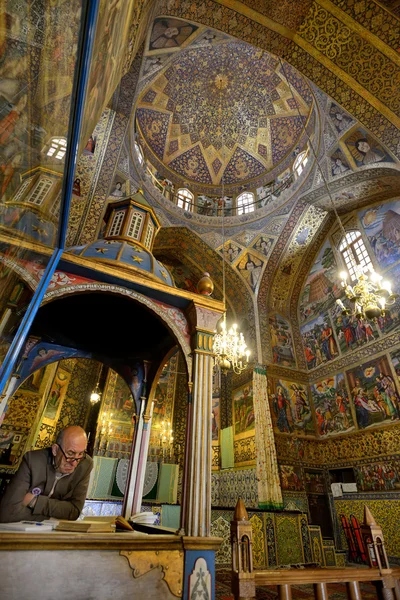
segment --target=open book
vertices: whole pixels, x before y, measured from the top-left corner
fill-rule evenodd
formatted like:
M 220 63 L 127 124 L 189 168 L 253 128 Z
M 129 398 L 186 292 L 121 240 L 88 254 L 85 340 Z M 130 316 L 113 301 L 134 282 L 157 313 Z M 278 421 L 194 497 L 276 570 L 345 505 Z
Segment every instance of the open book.
M 90 533 L 104 533 L 125 530 L 133 531 L 133 528 L 125 518 L 120 516 L 112 516 L 108 517 L 93 517 L 85 518 L 82 520 L 74 521 L 60 520 L 55 529 L 58 531 L 64 531 Z

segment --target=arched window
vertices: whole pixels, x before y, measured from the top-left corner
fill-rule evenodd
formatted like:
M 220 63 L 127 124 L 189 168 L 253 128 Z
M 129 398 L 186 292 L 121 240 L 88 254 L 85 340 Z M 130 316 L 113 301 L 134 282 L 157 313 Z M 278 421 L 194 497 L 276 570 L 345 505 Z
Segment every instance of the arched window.
M 141 148 L 137 142 L 135 141 L 134 143 L 138 159 L 141 166 L 143 165 L 144 161 L 144 157 L 143 152 Z
M 30 203 L 38 206 L 42 204 L 47 195 L 55 182 L 55 181 L 49 178 L 42 177 L 38 182 L 30 194 L 27 198 L 26 201 Z
M 193 204 L 194 195 L 187 189 L 183 188 L 177 191 L 177 206 L 187 211 L 190 211 Z
M 254 196 L 253 193 L 248 192 L 244 192 L 237 197 L 237 214 L 239 215 L 252 212 L 255 210 Z
M 60 137 L 62 138 L 52 138 L 46 153 L 47 156 L 55 158 L 61 160 L 64 158 L 66 152 L 67 142 L 66 138 Z
M 132 214 L 127 232 L 127 236 L 137 240 L 139 240 L 144 216 L 142 213 L 136 211 Z
M 299 154 L 296 158 L 293 165 L 293 169 L 297 177 L 300 176 L 306 165 L 308 161 L 308 151 L 304 151 Z
M 365 272 L 365 271 L 369 270 L 369 267 L 373 268 L 373 266 L 366 247 L 364 243 L 359 230 L 354 230 L 347 233 L 340 243 L 339 248 L 352 281 L 358 280 L 356 271 L 358 268 Z
M 122 224 L 124 219 L 125 213 L 124 209 L 120 211 L 117 211 L 114 215 L 108 234 L 110 236 L 115 236 L 119 235 L 122 228 Z
M 152 241 L 155 228 L 152 222 L 150 221 L 147 226 L 146 234 L 144 242 L 145 247 L 149 248 L 150 250 Z

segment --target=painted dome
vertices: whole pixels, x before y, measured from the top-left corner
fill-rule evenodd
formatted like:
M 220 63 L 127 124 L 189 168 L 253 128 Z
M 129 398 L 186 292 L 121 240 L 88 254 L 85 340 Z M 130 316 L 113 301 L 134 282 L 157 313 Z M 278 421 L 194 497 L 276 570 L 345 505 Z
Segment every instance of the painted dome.
M 313 107 L 313 96 L 306 80 L 288 64 L 283 65 L 273 56 L 242 42 L 231 41 L 210 47 L 189 48 L 179 53 L 174 61 L 143 91 L 136 105 L 136 124 L 146 156 L 154 166 L 166 176 L 186 182 L 190 185 L 217 186 L 223 181 L 226 186 L 233 187 L 256 181 L 278 167 L 303 142 L 304 125 L 309 121 Z

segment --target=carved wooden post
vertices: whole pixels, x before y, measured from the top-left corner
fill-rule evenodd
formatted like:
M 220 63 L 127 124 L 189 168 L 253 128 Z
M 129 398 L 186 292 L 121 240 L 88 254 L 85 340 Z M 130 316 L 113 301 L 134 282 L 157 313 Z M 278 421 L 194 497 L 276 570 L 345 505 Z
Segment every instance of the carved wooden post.
M 364 505 L 364 522 L 361 526 L 361 534 L 365 545 L 367 549 L 367 554 L 370 567 L 378 568 L 382 577 L 382 582 L 377 585 L 382 587 L 379 591 L 385 600 L 394 600 L 396 591 L 396 584 L 391 571 L 384 544 L 383 533 L 381 528 L 376 522 L 367 505 Z
M 282 584 L 277 586 L 278 588 L 278 596 L 279 600 L 292 600 L 291 585 L 289 584 Z
M 232 590 L 235 600 L 250 600 L 255 598 L 256 593 L 254 572 L 253 569 L 252 544 L 252 525 L 248 519 L 248 515 L 243 500 L 239 498 L 237 502 L 234 515 L 234 519 L 231 523 L 232 568 Z

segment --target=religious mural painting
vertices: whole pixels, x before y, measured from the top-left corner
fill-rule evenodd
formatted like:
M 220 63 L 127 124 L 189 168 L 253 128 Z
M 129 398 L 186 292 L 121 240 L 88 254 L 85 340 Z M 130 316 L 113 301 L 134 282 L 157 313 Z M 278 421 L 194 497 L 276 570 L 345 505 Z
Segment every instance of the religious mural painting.
M 304 484 L 303 475 L 301 467 L 292 465 L 285 465 L 279 464 L 279 471 L 282 490 L 287 491 L 304 491 Z
M 357 167 L 361 167 L 381 162 L 393 162 L 393 160 L 383 147 L 368 133 L 363 128 L 358 128 L 345 138 L 345 143 L 354 160 Z
M 267 236 L 260 236 L 252 246 L 253 249 L 262 254 L 265 256 L 269 256 L 273 247 L 275 240 L 275 238 Z
M 344 154 L 341 149 L 337 149 L 331 156 L 331 160 L 330 164 L 332 177 L 340 176 L 351 171 L 350 167 L 346 159 Z
M 229 240 L 218 250 L 221 254 L 223 253 L 225 259 L 229 261 L 230 263 L 234 263 L 236 260 L 240 255 L 242 251 L 242 249 L 239 245 L 234 242 L 230 240 Z
M 0 430 L 0 469 L 14 468 L 18 466 L 21 458 L 22 458 L 22 450 L 24 449 L 27 438 L 27 433 L 18 432 L 12 429 L 7 429 L 2 427 Z
M 355 471 L 358 489 L 365 492 L 392 491 L 400 490 L 400 479 L 399 462 L 388 462 L 375 464 L 361 465 L 355 467 Z
M 319 381 L 311 385 L 311 393 L 315 411 L 317 431 L 319 436 L 327 436 L 350 431 L 355 428 L 350 406 L 350 402 L 346 388 L 344 375 L 340 373 Z
M 396 201 L 375 206 L 367 209 L 359 213 L 359 219 L 373 251 L 380 269 L 385 269 L 400 260 L 400 201 Z
M 396 388 L 387 357 L 382 356 L 370 361 L 351 370 L 347 371 L 347 377 L 355 410 L 358 426 L 362 429 L 385 422 L 395 421 L 400 418 L 400 396 Z
M 260 279 L 264 263 L 258 258 L 253 254 L 247 253 L 240 261 L 237 267 L 238 270 L 250 287 L 253 292 L 255 292 Z
M 178 19 L 167 17 L 155 19 L 149 41 L 148 51 L 153 51 L 163 49 L 179 48 L 190 36 L 194 32 L 199 28 L 191 23 Z
M 341 135 L 352 126 L 356 122 L 343 108 L 332 102 L 329 109 L 329 116 L 338 134 Z
M 288 381 L 280 379 L 276 381 L 274 393 L 270 394 L 270 399 L 272 419 L 275 427 L 282 433 L 291 433 L 295 431 L 300 431 L 306 434 L 311 434 L 315 433 L 311 407 L 307 392 L 306 386 L 296 382 Z
M 299 309 L 301 322 L 305 322 L 313 315 L 327 311 L 334 303 L 336 299 L 340 297 L 341 291 L 337 279 L 337 265 L 332 247 L 327 240 L 322 247 L 309 273 L 301 296 Z
M 398 348 L 398 349 L 391 353 L 390 355 L 392 363 L 393 366 L 397 376 L 397 383 L 399 387 L 400 385 L 400 348 Z
M 340 350 L 342 354 L 355 349 L 379 337 L 379 334 L 375 323 L 366 319 L 365 320 L 359 319 L 353 314 L 346 315 L 336 303 L 331 310 L 331 316 Z
M 307 492 L 317 494 L 326 494 L 326 487 L 324 473 L 322 470 L 320 471 L 315 470 L 311 471 L 309 470 L 305 470 L 304 478 L 305 480 L 305 488 Z
M 253 401 L 253 389 L 252 382 L 250 381 L 246 384 L 241 386 L 233 391 L 232 395 L 233 403 L 233 412 L 234 434 L 234 438 L 239 439 L 249 437 L 255 428 L 255 419 Z
M 117 201 L 123 198 L 128 197 L 136 191 L 131 189 L 131 184 L 130 180 L 116 172 L 112 181 L 109 192 L 109 200 Z
M 339 355 L 338 345 L 335 338 L 333 329 L 329 314 L 324 316 L 320 316 L 301 327 L 301 331 L 304 350 L 306 360 L 308 369 L 312 369 L 324 363 L 331 361 Z
M 269 318 L 269 325 L 273 362 L 287 367 L 296 367 L 296 363 L 291 330 L 289 322 L 278 314 L 275 314 Z
M 58 420 L 62 405 L 65 399 L 71 377 L 71 373 L 62 367 L 58 367 L 50 390 L 45 408 L 42 417 L 43 423 L 51 426 L 55 426 Z

